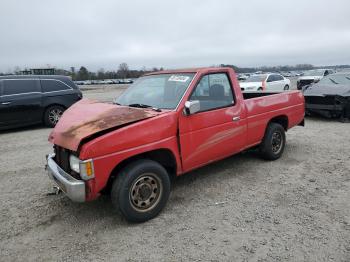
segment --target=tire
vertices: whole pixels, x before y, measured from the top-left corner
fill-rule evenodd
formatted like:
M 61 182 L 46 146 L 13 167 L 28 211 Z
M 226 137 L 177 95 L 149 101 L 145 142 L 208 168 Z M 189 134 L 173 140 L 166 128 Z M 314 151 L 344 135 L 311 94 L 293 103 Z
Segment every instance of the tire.
M 261 91 L 263 90 L 262 87 L 260 87 L 256 90 Z
M 138 160 L 128 165 L 119 173 L 112 186 L 111 195 L 112 202 L 115 208 L 120 210 L 120 211 L 129 222 L 144 222 L 153 218 L 156 217 L 165 206 L 169 197 L 171 185 L 169 176 L 165 168 L 155 161 L 143 159 L 142 160 Z
M 289 90 L 289 85 L 285 85 L 284 88 L 284 90 Z
M 61 106 L 57 105 L 54 105 L 49 107 L 45 110 L 44 117 L 44 124 L 49 127 L 55 127 L 55 126 L 59 120 L 65 110 L 65 108 Z
M 263 140 L 259 147 L 259 149 L 261 157 L 267 160 L 276 160 L 282 156 L 285 146 L 286 140 L 285 131 L 283 127 L 279 124 L 277 123 L 271 123 L 267 126 Z
M 301 86 L 300 82 L 297 81 L 297 90 L 302 90 L 302 86 Z
M 306 109 L 305 110 L 305 115 L 308 116 L 312 116 L 312 112 L 310 110 Z

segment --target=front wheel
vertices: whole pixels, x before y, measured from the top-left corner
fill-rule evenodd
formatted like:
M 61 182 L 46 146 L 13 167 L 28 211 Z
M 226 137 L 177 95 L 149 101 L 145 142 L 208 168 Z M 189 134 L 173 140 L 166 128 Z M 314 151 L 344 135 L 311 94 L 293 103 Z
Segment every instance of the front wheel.
M 44 122 L 46 126 L 51 127 L 55 127 L 55 126 L 61 117 L 65 109 L 64 107 L 57 105 L 53 105 L 46 109 L 45 113 L 44 114 Z
M 284 88 L 284 90 L 289 90 L 289 85 L 285 85 Z
M 283 153 L 285 146 L 286 140 L 285 131 L 283 127 L 279 124 L 277 123 L 270 123 L 267 127 L 263 140 L 259 147 L 259 150 L 262 157 L 263 158 L 267 160 L 275 160 L 279 158 L 280 158 Z
M 166 204 L 170 194 L 170 178 L 165 168 L 155 161 L 149 160 L 139 160 L 126 166 L 118 175 L 113 184 L 111 194 L 112 202 L 116 209 L 117 207 L 129 222 L 144 222 L 157 216 Z

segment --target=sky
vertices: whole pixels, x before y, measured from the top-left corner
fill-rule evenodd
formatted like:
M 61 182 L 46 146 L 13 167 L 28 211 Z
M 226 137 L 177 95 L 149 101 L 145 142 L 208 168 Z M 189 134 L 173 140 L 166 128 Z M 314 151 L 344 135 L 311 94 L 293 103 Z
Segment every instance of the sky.
M 243 1 L 227 0 L 149 0 L 129 1 L 109 0 L 0 0 L 0 72 L 9 72 L 17 66 L 21 68 L 45 67 L 50 66 L 68 69 L 72 66 L 78 68 L 83 65 L 93 72 L 101 68 L 115 71 L 120 63 L 125 62 L 133 69 L 150 68 L 154 67 L 177 68 L 231 64 L 243 67 L 306 64 L 320 65 L 350 64 L 350 0 L 291 0 L 287 1 L 269 0 L 247 0 Z

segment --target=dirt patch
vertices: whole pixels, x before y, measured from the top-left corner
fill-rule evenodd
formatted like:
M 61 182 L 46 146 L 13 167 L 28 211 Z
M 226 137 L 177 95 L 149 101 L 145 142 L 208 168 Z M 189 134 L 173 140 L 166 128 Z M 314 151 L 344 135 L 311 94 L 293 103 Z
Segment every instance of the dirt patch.
M 1 162 L 0 181 L 0 261 L 84 261 L 88 260 L 101 261 L 296 261 L 350 261 L 350 125 L 333 121 L 308 118 L 305 128 L 297 127 L 287 132 L 287 147 L 282 159 L 271 162 L 261 160 L 254 151 L 237 155 L 182 176 L 175 181 L 168 204 L 160 215 L 145 224 L 129 224 L 114 210 L 108 197 L 103 197 L 91 203 L 74 204 L 63 195 L 47 195 L 52 185 L 44 170 L 45 154 L 53 152 L 47 138 L 51 130 L 43 127 L 33 127 L 0 133 Z M 87 96 L 109 98 L 114 91 L 99 93 L 87 93 Z

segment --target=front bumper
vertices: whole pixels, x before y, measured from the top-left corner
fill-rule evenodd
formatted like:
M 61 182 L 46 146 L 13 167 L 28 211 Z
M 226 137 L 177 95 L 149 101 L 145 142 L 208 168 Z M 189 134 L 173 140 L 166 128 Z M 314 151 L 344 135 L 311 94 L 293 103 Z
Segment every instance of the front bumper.
M 86 198 L 85 185 L 84 181 L 78 180 L 73 177 L 69 174 L 65 172 L 62 168 L 60 168 L 54 160 L 54 154 L 51 154 L 47 156 L 47 165 L 48 175 L 57 185 L 72 201 L 77 202 L 85 202 Z
M 341 111 L 345 108 L 344 107 L 343 105 L 334 105 L 318 104 L 311 104 L 307 103 L 306 105 L 306 109 L 323 110 L 337 111 Z

